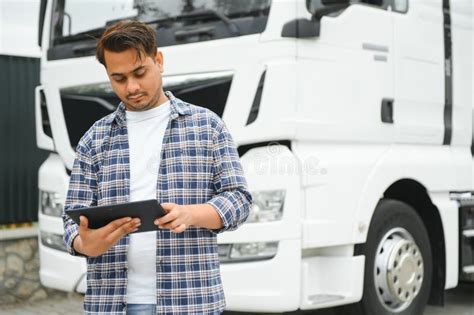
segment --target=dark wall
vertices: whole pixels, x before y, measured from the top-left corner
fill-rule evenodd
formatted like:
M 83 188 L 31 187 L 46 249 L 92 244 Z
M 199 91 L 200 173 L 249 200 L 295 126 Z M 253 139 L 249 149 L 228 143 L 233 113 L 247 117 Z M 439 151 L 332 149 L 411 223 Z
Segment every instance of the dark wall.
M 0 224 L 17 223 L 37 221 L 38 201 L 38 191 L 37 182 L 38 168 L 47 157 L 47 153 L 38 149 L 36 145 L 35 124 L 34 89 L 39 83 L 39 74 L 40 64 L 38 58 L 29 58 L 0 55 Z

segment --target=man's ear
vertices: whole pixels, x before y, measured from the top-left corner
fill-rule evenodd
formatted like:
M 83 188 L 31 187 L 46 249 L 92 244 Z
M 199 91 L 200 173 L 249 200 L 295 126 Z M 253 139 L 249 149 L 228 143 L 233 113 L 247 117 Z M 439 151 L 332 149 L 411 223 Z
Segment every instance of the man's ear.
M 161 73 L 164 71 L 164 60 L 163 55 L 161 51 L 157 50 L 156 56 L 155 57 L 155 61 L 157 64 L 159 68 Z

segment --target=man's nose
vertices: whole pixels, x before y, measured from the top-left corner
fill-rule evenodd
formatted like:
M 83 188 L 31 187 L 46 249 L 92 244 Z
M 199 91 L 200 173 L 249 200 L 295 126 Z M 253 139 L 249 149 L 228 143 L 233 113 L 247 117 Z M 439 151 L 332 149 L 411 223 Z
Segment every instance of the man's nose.
M 127 92 L 132 95 L 137 93 L 138 91 L 139 93 L 140 87 L 138 81 L 133 79 L 129 79 L 127 82 Z

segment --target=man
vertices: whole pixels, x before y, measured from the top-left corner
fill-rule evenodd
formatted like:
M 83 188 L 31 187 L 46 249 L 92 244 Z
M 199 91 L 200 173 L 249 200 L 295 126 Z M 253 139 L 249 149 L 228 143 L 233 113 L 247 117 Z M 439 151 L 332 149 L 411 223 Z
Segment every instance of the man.
M 247 218 L 252 199 L 248 190 L 236 149 L 230 134 L 218 116 L 206 109 L 185 103 L 162 89 L 163 55 L 157 48 L 155 31 L 151 28 L 138 22 L 127 21 L 117 23 L 106 30 L 98 43 L 96 57 L 104 66 L 114 91 L 122 101 L 115 112 L 99 120 L 87 131 L 78 144 L 66 201 L 65 209 L 111 204 L 156 198 L 168 214 L 155 221 L 157 231 L 131 234 L 140 226 L 139 219 L 125 218 L 119 219 L 100 229 L 88 229 L 88 219 L 81 216 L 80 227 L 64 214 L 65 242 L 70 254 L 87 256 L 87 290 L 84 302 L 85 313 L 142 314 L 218 314 L 224 310 L 225 304 L 219 269 L 218 251 L 216 233 L 237 228 Z

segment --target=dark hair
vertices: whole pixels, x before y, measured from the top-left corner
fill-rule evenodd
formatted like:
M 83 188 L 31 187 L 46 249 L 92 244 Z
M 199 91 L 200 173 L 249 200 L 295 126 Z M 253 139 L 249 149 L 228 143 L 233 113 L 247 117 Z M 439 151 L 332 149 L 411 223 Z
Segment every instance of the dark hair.
M 136 50 L 139 60 L 144 54 L 155 58 L 157 51 L 157 43 L 156 34 L 153 28 L 143 23 L 129 20 L 124 20 L 112 25 L 106 29 L 99 40 L 96 50 L 96 57 L 98 61 L 106 67 L 104 55 L 104 51 L 106 50 L 114 52 L 122 52 L 131 48 Z

